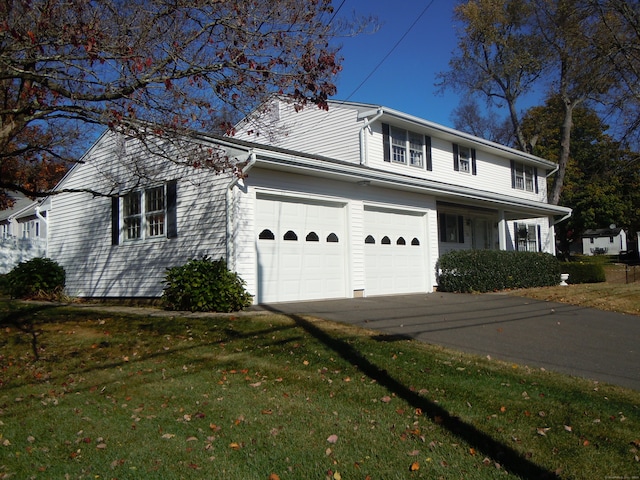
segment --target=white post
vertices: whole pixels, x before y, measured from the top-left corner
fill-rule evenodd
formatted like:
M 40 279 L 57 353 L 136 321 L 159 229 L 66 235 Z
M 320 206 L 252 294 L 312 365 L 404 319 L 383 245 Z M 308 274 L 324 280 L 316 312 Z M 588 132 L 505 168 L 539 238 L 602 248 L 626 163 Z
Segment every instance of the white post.
M 499 249 L 503 251 L 507 249 L 507 234 L 506 236 L 507 229 L 507 225 L 504 210 L 499 210 L 498 214 L 499 214 L 498 230 L 499 236 Z

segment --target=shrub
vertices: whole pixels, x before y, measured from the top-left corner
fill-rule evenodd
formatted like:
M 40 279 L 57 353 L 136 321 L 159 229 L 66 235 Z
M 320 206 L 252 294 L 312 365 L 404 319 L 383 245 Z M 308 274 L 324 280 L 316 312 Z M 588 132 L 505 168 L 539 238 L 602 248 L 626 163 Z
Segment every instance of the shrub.
M 61 294 L 65 284 L 66 277 L 64 268 L 54 261 L 47 258 L 35 258 L 28 261 L 20 263 L 5 276 L 3 289 L 13 298 L 31 298 L 35 297 L 50 298 Z
M 241 310 L 251 304 L 253 298 L 245 289 L 245 282 L 234 272 L 228 271 L 226 263 L 223 259 L 215 261 L 205 256 L 200 260 L 194 259 L 182 266 L 168 268 L 165 277 L 163 295 L 163 303 L 167 309 L 174 310 L 229 312 Z
M 461 292 L 485 292 L 516 288 L 525 288 L 555 285 L 559 284 L 559 263 L 555 257 L 547 253 L 503 251 L 483 250 L 465 250 L 450 252 L 441 256 L 438 262 L 438 289 L 442 291 Z
M 605 270 L 602 263 L 563 262 L 560 267 L 562 273 L 568 273 L 569 275 L 568 283 L 572 284 L 587 283 L 597 283 L 606 281 Z

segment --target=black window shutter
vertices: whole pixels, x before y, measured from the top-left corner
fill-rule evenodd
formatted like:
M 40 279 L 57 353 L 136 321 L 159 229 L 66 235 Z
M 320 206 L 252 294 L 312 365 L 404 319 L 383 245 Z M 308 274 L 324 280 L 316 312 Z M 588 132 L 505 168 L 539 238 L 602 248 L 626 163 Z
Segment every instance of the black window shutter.
M 513 160 L 510 161 L 511 167 L 511 172 L 512 188 L 515 188 L 516 186 L 516 168 L 515 161 Z
M 428 171 L 432 171 L 433 169 L 432 162 L 431 141 L 431 137 L 425 135 L 426 162 L 426 167 Z
M 458 234 L 459 238 L 458 241 L 459 243 L 463 243 L 465 242 L 464 235 L 464 217 L 460 215 L 459 217 L 458 215 Z
M 539 225 L 537 225 L 537 233 L 538 247 L 538 251 L 541 252 L 542 252 L 541 233 L 541 226 Z
M 477 175 L 476 155 L 476 151 L 475 149 L 471 149 L 472 165 L 472 175 Z
M 518 223 L 516 222 L 514 222 L 514 246 L 516 251 L 520 250 L 519 249 L 519 236 Z
M 119 206 L 120 204 L 119 197 L 111 197 L 111 218 L 112 238 L 111 245 L 119 245 L 120 235 L 120 229 Z
M 382 123 L 383 140 L 384 160 L 386 162 L 390 162 L 390 132 L 389 125 L 385 123 Z
M 441 213 L 439 218 L 440 234 L 440 241 L 442 242 L 446 242 L 447 238 L 446 237 L 446 215 Z
M 175 180 L 167 182 L 167 238 L 175 238 L 178 236 L 177 225 L 177 181 Z
M 533 172 L 534 180 L 533 178 L 534 182 L 535 193 L 539 193 L 538 182 L 538 171 L 537 167 L 534 167 Z
M 454 167 L 454 171 L 459 171 L 459 152 L 458 145 L 454 143 L 453 146 L 453 151 Z

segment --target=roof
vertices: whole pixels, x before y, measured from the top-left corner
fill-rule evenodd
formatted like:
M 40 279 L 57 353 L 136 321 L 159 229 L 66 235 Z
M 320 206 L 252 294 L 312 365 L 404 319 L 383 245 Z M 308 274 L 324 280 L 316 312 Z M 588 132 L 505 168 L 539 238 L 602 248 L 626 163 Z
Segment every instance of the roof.
M 583 232 L 582 237 L 588 238 L 618 236 L 623 229 L 618 227 L 616 228 L 608 228 L 592 229 L 588 229 Z
M 381 105 L 344 101 L 329 101 L 330 104 L 349 106 L 358 110 L 358 118 L 363 119 L 381 113 L 383 116 L 392 117 L 402 122 L 405 122 L 420 126 L 438 134 L 439 137 L 458 143 L 466 143 L 477 146 L 486 150 L 493 151 L 502 155 L 506 154 L 525 162 L 535 164 L 548 169 L 554 169 L 557 165 L 556 163 L 516 149 L 494 142 L 448 127 Z
M 19 216 L 25 214 L 31 215 L 35 213 L 35 207 L 37 202 L 27 197 L 20 192 L 7 192 L 7 196 L 14 199 L 14 206 L 5 210 L 0 210 L 0 221 L 11 219 Z

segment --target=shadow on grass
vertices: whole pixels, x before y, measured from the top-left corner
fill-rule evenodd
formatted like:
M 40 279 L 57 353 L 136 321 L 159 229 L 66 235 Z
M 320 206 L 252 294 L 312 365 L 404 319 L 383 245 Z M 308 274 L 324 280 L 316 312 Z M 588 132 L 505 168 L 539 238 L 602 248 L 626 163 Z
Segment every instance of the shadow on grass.
M 457 417 L 452 415 L 445 409 L 439 405 L 426 399 L 394 378 L 385 370 L 381 369 L 366 358 L 355 348 L 347 342 L 335 338 L 299 315 L 286 313 L 268 305 L 262 306 L 273 313 L 283 315 L 291 319 L 301 328 L 331 349 L 370 378 L 410 404 L 414 408 L 418 408 L 435 423 L 447 430 L 497 462 L 510 472 L 526 479 L 555 479 L 559 477 L 553 472 L 549 471 L 527 459 L 514 449 L 500 442 Z M 396 337 L 392 340 L 400 340 Z
M 37 323 L 34 318 L 38 313 L 47 311 L 57 308 L 52 304 L 37 304 L 22 308 L 11 309 L 7 312 L 0 313 L 0 328 L 12 327 L 29 336 L 32 352 L 36 361 L 40 358 L 39 354 L 38 337 L 42 331 L 37 328 Z

